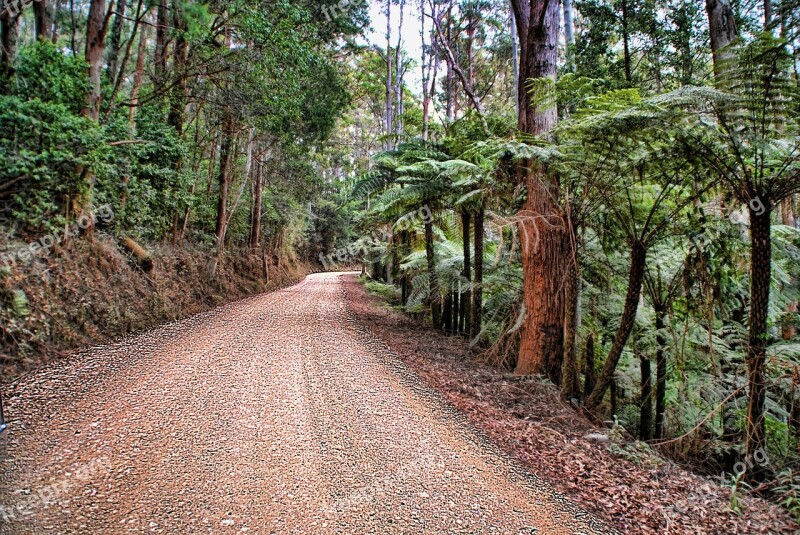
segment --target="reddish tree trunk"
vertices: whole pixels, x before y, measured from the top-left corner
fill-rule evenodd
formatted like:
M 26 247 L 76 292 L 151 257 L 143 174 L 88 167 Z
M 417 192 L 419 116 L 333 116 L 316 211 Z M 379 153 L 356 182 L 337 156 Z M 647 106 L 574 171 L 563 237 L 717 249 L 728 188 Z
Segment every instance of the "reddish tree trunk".
M 35 0 L 33 3 L 35 30 L 36 39 L 43 39 L 47 40 L 50 39 L 50 28 L 49 19 L 47 11 L 47 4 L 46 0 Z
M 531 162 L 521 162 L 518 171 L 518 179 L 527 187 L 527 197 L 522 214 L 520 228 L 524 281 L 524 301 L 526 313 L 521 332 L 520 350 L 515 373 L 522 375 L 539 374 L 548 376 L 554 383 L 559 384 L 562 370 L 566 259 L 568 252 L 568 238 L 562 215 L 554 200 L 559 198 L 559 185 L 541 165 Z M 512 0 L 520 45 L 520 80 L 518 90 L 518 127 L 522 132 L 539 136 L 546 135 L 557 123 L 557 111 L 554 105 L 531 101 L 527 94 L 526 81 L 530 79 L 556 78 L 560 9 L 559 2 L 543 0 Z

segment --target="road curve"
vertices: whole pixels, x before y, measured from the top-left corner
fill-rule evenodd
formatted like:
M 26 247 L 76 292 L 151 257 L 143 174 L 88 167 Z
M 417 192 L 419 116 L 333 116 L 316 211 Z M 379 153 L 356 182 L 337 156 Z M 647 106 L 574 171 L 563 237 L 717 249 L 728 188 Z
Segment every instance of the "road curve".
M 358 324 L 349 312 L 339 274 L 313 275 L 294 287 L 242 301 L 103 347 L 90 349 L 29 375 L 7 387 L 6 410 L 11 422 L 0 457 L 0 533 L 602 533 L 606 528 L 497 452 Z

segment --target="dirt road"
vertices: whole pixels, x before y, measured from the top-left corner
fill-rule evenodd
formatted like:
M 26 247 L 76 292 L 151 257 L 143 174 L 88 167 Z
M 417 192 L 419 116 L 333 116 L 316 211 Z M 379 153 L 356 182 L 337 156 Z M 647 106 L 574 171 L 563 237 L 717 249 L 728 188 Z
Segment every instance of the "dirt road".
M 89 350 L 26 377 L 5 389 L 7 414 L 11 423 L 0 465 L 0 533 L 587 533 L 604 532 L 604 527 L 522 471 L 487 444 L 351 318 L 337 274 L 314 275 L 292 288 L 242 301 L 114 344 Z

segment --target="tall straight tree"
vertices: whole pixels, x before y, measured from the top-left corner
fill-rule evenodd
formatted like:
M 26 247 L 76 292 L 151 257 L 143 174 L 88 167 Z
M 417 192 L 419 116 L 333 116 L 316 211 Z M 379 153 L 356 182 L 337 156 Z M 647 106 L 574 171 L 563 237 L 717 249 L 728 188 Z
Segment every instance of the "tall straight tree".
M 714 73 L 718 76 L 722 72 L 724 61 L 731 57 L 730 45 L 738 37 L 735 15 L 731 5 L 730 0 L 706 0 L 706 9 L 709 21 L 709 26 L 710 40 L 713 56 Z
M 50 39 L 50 27 L 46 0 L 35 0 L 33 3 L 34 16 L 35 22 L 35 34 L 37 39 Z
M 107 13 L 105 0 L 92 0 L 87 21 L 86 36 L 85 58 L 89 66 L 88 71 L 90 84 L 84 115 L 95 120 L 99 120 L 101 93 L 101 69 L 105 45 L 105 39 L 111 12 L 113 11 L 114 1 L 110 2 Z
M 568 235 L 562 215 L 556 200 L 560 197 L 558 183 L 543 166 L 532 161 L 522 161 L 518 168 L 518 180 L 527 187 L 527 197 L 521 215 L 520 231 L 522 243 L 525 318 L 522 325 L 520 349 L 515 373 L 520 374 L 545 374 L 556 383 L 560 383 L 564 336 L 565 286 L 564 276 L 568 251 Z M 518 127 L 521 133 L 545 137 L 557 124 L 557 110 L 551 98 L 529 98 L 528 89 L 529 82 L 544 88 L 547 93 L 553 93 L 557 71 L 560 6 L 556 0 L 512 0 L 520 49 L 520 72 L 517 97 L 519 106 Z

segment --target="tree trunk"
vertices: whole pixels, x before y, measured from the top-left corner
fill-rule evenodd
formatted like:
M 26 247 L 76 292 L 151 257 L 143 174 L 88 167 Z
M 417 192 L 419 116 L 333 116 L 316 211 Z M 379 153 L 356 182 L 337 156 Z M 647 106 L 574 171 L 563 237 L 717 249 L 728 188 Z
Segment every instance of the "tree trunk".
M 629 16 L 628 11 L 628 0 L 622 0 L 621 10 L 622 12 L 622 27 L 623 49 L 623 56 L 625 79 L 630 87 L 632 84 L 632 72 L 630 46 Z
M 667 365 L 667 354 L 666 347 L 667 339 L 663 331 L 666 325 L 665 318 L 666 311 L 660 306 L 656 306 L 655 311 L 656 317 L 655 322 L 657 347 L 656 352 L 657 373 L 656 386 L 655 439 L 661 439 L 665 437 L 664 421 L 666 405 Z
M 117 10 L 111 30 L 109 41 L 109 48 L 107 60 L 107 74 L 109 79 L 113 82 L 117 74 L 117 66 L 121 47 L 123 26 L 125 19 L 127 0 L 120 0 L 117 6 Z
M 407 303 L 409 294 L 409 278 L 407 274 L 401 271 L 401 301 L 403 306 L 405 307 Z M 401 236 L 402 254 L 405 258 L 410 252 L 410 234 L 408 230 L 401 230 Z
M 41 39 L 50 40 L 50 25 L 47 10 L 47 4 L 46 0 L 34 0 L 33 4 L 35 29 L 35 35 L 37 40 Z
M 53 44 L 57 44 L 59 39 L 60 35 L 59 19 L 61 18 L 62 10 L 62 0 L 56 0 L 55 5 L 53 11 L 53 18 L 51 26 L 51 32 L 50 39 Z
M 766 451 L 765 406 L 767 386 L 767 380 L 765 372 L 768 337 L 767 325 L 771 276 L 771 206 L 768 198 L 760 196 L 765 208 L 760 213 L 751 207 L 749 211 L 751 230 L 750 318 L 747 360 L 749 399 L 745 448 L 747 459 L 755 459 L 760 450 Z M 764 478 L 765 469 L 759 463 L 753 463 L 747 478 L 756 481 Z
M 230 185 L 230 170 L 233 153 L 233 149 L 235 133 L 235 124 L 230 112 L 226 112 L 223 122 L 223 132 L 220 153 L 220 169 L 218 177 L 219 191 L 216 228 L 215 234 L 216 238 L 218 255 L 223 253 L 227 228 L 228 215 L 227 211 L 228 207 L 228 196 Z
M 706 11 L 708 16 L 711 47 L 713 55 L 714 72 L 717 77 L 724 71 L 724 63 L 731 58 L 731 53 L 728 47 L 737 37 L 737 28 L 735 19 L 735 15 L 731 6 L 730 0 L 706 0 Z
M 453 305 L 452 300 L 452 291 L 448 290 L 445 296 L 443 304 L 443 330 L 448 334 L 452 332 L 453 319 L 452 316 Z
M 511 14 L 512 32 L 511 30 L 512 44 L 512 62 L 514 85 L 515 88 L 520 87 L 520 79 L 519 44 L 519 35 L 515 28 L 517 27 L 515 11 L 512 4 Z M 520 112 L 519 103 L 519 98 L 514 98 L 515 106 L 515 111 L 518 116 Z
M 175 37 L 173 51 L 173 63 L 174 81 L 170 90 L 168 124 L 174 128 L 178 136 L 182 136 L 183 132 L 188 82 L 186 68 L 189 50 L 189 45 L 186 39 L 186 34 L 188 26 L 182 6 L 182 1 L 174 0 L 172 6 L 173 23 L 175 30 Z
M 445 95 L 446 103 L 446 117 L 451 124 L 455 119 L 455 82 L 454 63 L 445 53 L 446 59 Z M 443 49 L 449 48 L 452 41 L 452 16 L 453 6 L 451 1 L 449 5 L 446 18 L 447 20 L 447 27 L 445 32 L 444 39 L 439 39 L 446 41 L 441 43 Z
M 458 334 L 461 317 L 460 316 L 460 305 L 461 297 L 459 291 L 458 283 L 455 283 L 452 292 L 451 291 L 452 297 L 453 310 L 452 314 L 453 318 L 453 322 L 451 330 L 451 334 Z
M 469 286 L 472 280 L 471 265 L 470 242 L 470 234 L 471 216 L 468 210 L 462 208 L 461 212 L 462 222 L 462 242 L 464 261 L 463 278 Z M 468 289 L 462 293 L 460 301 L 460 315 L 461 319 L 459 328 L 461 332 L 471 336 L 471 319 L 472 291 Z
M 647 441 L 652 439 L 653 426 L 652 403 L 652 392 L 651 363 L 649 358 L 643 355 L 639 355 L 641 375 L 640 410 L 640 440 Z
M 578 274 L 577 258 L 571 258 L 568 262 L 569 275 L 565 298 L 566 306 L 564 326 L 564 346 L 561 389 L 562 393 L 566 399 L 577 399 L 580 395 L 580 381 L 577 364 L 576 351 L 576 342 L 578 322 L 578 307 L 580 292 L 580 280 Z
M 575 44 L 575 22 L 573 21 L 572 8 L 572 0 L 564 0 L 564 41 L 567 46 L 567 62 L 572 55 L 569 51 L 569 48 Z
M 386 33 L 386 39 L 387 43 L 386 52 L 386 61 L 387 65 L 385 85 L 385 93 L 386 97 L 385 108 L 385 131 L 387 138 L 387 148 L 391 148 L 392 144 L 388 139 L 391 135 L 393 130 L 393 64 L 391 50 L 391 6 L 392 0 L 386 0 L 386 16 L 387 20 Z
M 481 336 L 482 324 L 483 264 L 484 242 L 484 207 L 479 207 L 474 214 L 474 285 L 471 310 L 472 315 L 471 322 L 471 335 L 472 339 L 477 339 Z
M 586 344 L 584 358 L 584 372 L 585 376 L 584 389 L 584 396 L 588 396 L 594 388 L 596 381 L 594 351 L 594 336 L 590 334 L 587 339 Z
M 773 15 L 772 0 L 764 0 L 763 4 L 764 8 L 764 15 L 765 23 L 764 27 L 765 31 L 771 31 L 773 24 Z
M 610 413 L 612 418 L 616 420 L 616 416 L 618 412 L 618 388 L 616 380 L 613 376 L 609 382 L 610 398 Z
M 138 107 L 139 95 L 143 80 L 144 71 L 147 49 L 146 51 L 149 27 L 145 24 L 142 28 L 137 51 L 137 60 L 131 96 L 131 102 L 129 116 L 132 131 L 136 131 L 136 124 L 135 120 Z
M 425 221 L 425 239 L 426 255 L 429 278 L 429 295 L 433 326 L 437 329 L 441 329 L 441 309 L 440 294 L 436 269 L 436 264 L 434 244 L 433 225 L 433 221 Z
M 387 284 L 392 285 L 394 284 L 394 274 L 396 263 L 396 257 L 394 239 L 394 235 L 391 231 L 391 226 L 389 227 L 388 240 L 387 245 L 390 253 L 387 259 L 386 270 L 386 275 L 385 280 Z
M 86 32 L 86 38 L 85 57 L 88 64 L 88 72 L 90 84 L 90 88 L 87 94 L 86 104 L 82 114 L 94 120 L 99 120 L 101 93 L 101 68 L 105 46 L 105 37 L 108 25 L 108 16 L 106 12 L 106 0 L 92 0 L 90 6 Z M 109 14 L 115 4 L 112 0 L 109 6 Z
M 787 313 L 781 327 L 782 331 L 782 338 L 785 340 L 790 340 L 795 337 L 798 311 L 798 302 L 794 301 L 787 306 Z M 790 227 L 795 228 L 795 220 L 793 206 L 793 197 L 791 196 L 782 201 L 781 206 L 781 218 L 782 224 Z
M 121 63 L 118 61 L 119 49 L 110 55 L 114 58 L 114 69 L 110 64 L 107 70 L 107 74 L 112 84 L 112 91 L 109 100 L 109 104 L 106 108 L 105 117 L 106 122 L 116 108 L 116 98 L 124 79 L 133 44 L 142 21 L 147 12 L 142 12 L 144 5 L 143 0 L 138 0 L 137 8 L 133 26 L 130 37 L 127 42 Z M 146 30 L 147 25 L 143 26 Z M 119 48 L 119 44 L 115 45 Z
M 19 34 L 20 15 L 9 9 L 4 9 L 0 17 L 0 29 L 2 30 L 0 54 L 0 81 L 3 84 L 2 89 L 3 94 L 10 94 L 10 81 L 14 72 L 13 64 L 16 57 Z
M 166 82 L 167 52 L 167 40 L 168 36 L 167 32 L 169 25 L 168 17 L 167 0 L 158 0 L 158 5 L 156 15 L 156 39 L 154 53 L 154 70 L 153 81 L 155 94 L 159 97 L 163 96 L 163 93 Z
M 422 121 L 422 136 L 423 140 L 429 140 L 430 109 L 432 101 L 430 93 L 430 80 L 431 64 L 433 59 L 427 47 L 431 46 L 426 41 L 427 36 L 425 22 L 426 18 L 425 7 L 425 2 L 420 2 L 420 29 L 421 51 L 421 61 L 422 103 L 422 108 L 423 112 Z M 436 16 L 434 11 L 430 16 Z
M 253 183 L 252 206 L 250 226 L 249 244 L 251 249 L 258 248 L 260 241 L 262 202 L 264 181 L 263 176 L 263 169 L 261 163 L 256 161 L 256 174 Z
M 542 166 L 529 161 L 522 161 L 518 167 L 518 180 L 527 187 L 527 198 L 521 214 L 520 232 L 522 243 L 525 317 L 522 325 L 520 348 L 515 373 L 519 375 L 538 374 L 546 375 L 556 384 L 560 384 L 563 351 L 564 323 L 564 277 L 568 247 L 567 235 L 559 209 L 553 200 L 560 198 L 559 185 Z M 520 43 L 520 77 L 517 93 L 519 107 L 518 126 L 521 132 L 537 136 L 546 136 L 557 123 L 557 109 L 551 105 L 538 105 L 529 99 L 525 82 L 530 79 L 551 79 L 554 83 L 557 70 L 560 3 L 543 0 L 512 0 Z
M 594 389 L 586 399 L 586 406 L 591 409 L 595 409 L 601 402 L 613 378 L 615 370 L 634 325 L 639 303 L 644 276 L 647 251 L 645 246 L 641 242 L 637 241 L 631 245 L 631 263 L 628 281 L 628 287 L 622 317 L 612 345 Z

